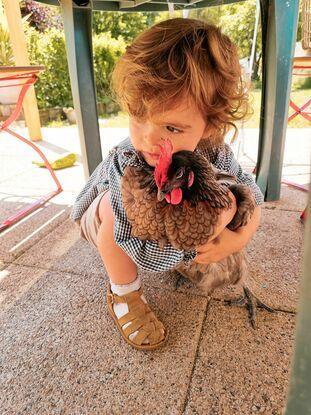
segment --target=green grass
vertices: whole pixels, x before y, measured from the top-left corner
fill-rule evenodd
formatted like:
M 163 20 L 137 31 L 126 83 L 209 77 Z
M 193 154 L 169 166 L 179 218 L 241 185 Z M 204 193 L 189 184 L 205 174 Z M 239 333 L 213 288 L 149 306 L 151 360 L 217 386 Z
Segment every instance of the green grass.
M 122 128 L 127 128 L 128 126 L 128 116 L 127 114 L 123 112 L 119 112 L 118 115 L 114 115 L 107 118 L 102 119 L 102 118 L 99 119 L 99 123 L 101 128 L 115 128 L 113 127 Z
M 244 127 L 247 128 L 259 128 L 260 107 L 261 103 L 261 90 L 253 90 L 250 94 L 250 102 L 254 112 L 250 119 L 245 122 Z M 304 90 L 296 90 L 291 93 L 291 99 L 294 103 L 300 107 L 301 105 L 311 98 L 311 89 L 306 89 Z M 288 123 L 288 128 L 303 128 L 310 127 L 310 122 L 303 117 L 298 114 L 292 121 Z M 289 116 L 294 112 L 292 108 L 289 108 Z M 311 104 L 307 111 L 311 112 Z

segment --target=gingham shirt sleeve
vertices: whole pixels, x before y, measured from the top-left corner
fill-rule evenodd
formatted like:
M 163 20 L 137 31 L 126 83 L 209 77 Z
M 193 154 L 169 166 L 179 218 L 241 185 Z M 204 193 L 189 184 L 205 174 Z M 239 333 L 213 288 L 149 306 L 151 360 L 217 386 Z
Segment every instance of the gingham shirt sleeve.
M 70 216 L 73 221 L 79 220 L 95 198 L 96 198 L 98 194 L 108 189 L 109 185 L 108 175 L 107 173 L 113 151 L 111 151 L 107 157 L 100 163 L 89 178 L 87 182 L 84 187 L 78 195 L 73 206 Z
M 251 174 L 243 171 L 240 165 L 236 159 L 232 150 L 230 146 L 226 143 L 219 146 L 214 146 L 204 147 L 201 151 L 211 162 L 214 166 L 220 170 L 223 170 L 235 176 L 236 176 L 238 183 L 244 184 L 250 187 L 255 199 L 256 205 L 260 205 L 264 203 L 264 197 L 260 189 Z
M 115 153 L 112 161 L 109 166 L 108 174 L 110 187 L 111 204 L 115 217 L 115 223 L 114 234 L 116 243 L 125 251 L 140 268 L 149 271 L 160 272 L 167 271 L 174 268 L 182 261 L 187 263 L 193 260 L 196 254 L 196 250 L 189 252 L 174 249 L 169 243 L 161 250 L 156 242 L 152 241 L 143 241 L 137 238 L 131 236 L 131 226 L 127 219 L 123 205 L 120 188 L 121 174 L 124 166 L 123 161 L 122 154 Z

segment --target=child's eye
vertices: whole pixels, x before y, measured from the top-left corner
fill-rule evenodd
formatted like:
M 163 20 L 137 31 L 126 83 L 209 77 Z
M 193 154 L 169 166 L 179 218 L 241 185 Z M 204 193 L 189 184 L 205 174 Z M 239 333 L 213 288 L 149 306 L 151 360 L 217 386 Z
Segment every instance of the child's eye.
M 173 133 L 180 133 L 183 131 L 181 130 L 180 130 L 174 127 L 170 126 L 166 126 L 166 127 L 168 130 L 169 131 Z

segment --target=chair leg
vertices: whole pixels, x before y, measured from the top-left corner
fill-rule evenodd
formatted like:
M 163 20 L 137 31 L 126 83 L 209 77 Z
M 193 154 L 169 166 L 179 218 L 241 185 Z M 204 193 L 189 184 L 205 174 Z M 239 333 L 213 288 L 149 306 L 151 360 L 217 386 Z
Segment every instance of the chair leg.
M 304 223 L 306 222 L 307 216 L 307 206 L 301 214 L 300 217 L 301 222 Z

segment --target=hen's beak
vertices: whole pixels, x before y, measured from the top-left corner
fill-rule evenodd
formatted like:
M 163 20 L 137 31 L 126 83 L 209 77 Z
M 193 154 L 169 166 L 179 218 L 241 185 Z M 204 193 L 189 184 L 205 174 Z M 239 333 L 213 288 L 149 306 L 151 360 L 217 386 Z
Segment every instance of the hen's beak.
M 165 194 L 162 190 L 158 189 L 157 196 L 157 200 L 160 201 L 164 200 L 165 198 Z

